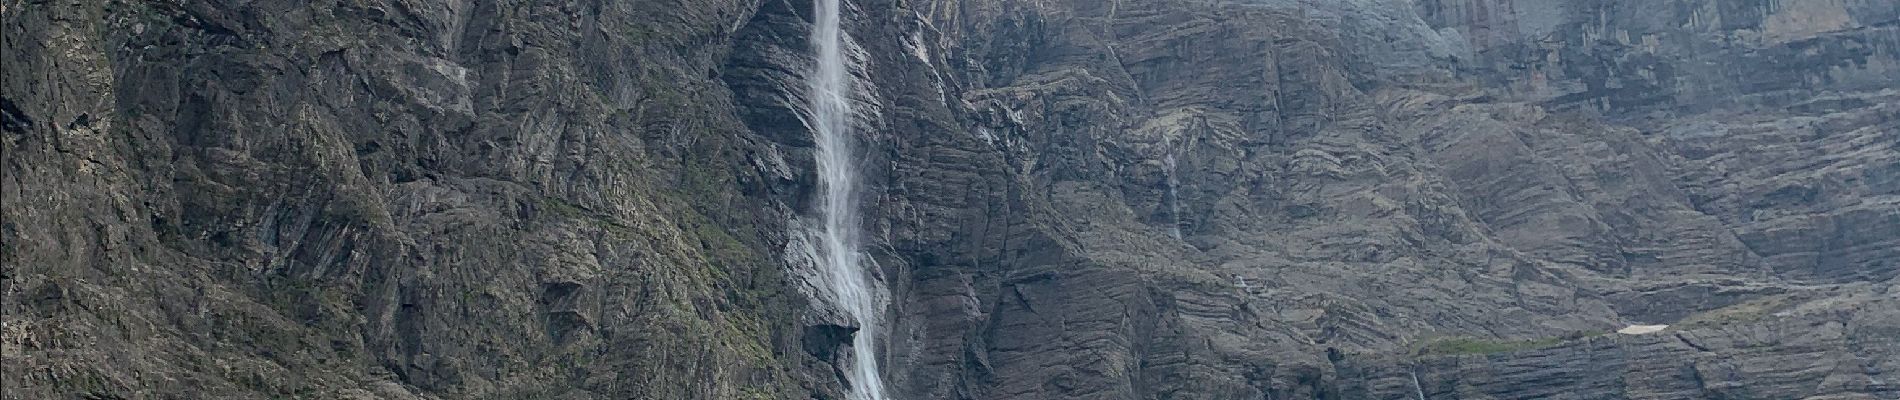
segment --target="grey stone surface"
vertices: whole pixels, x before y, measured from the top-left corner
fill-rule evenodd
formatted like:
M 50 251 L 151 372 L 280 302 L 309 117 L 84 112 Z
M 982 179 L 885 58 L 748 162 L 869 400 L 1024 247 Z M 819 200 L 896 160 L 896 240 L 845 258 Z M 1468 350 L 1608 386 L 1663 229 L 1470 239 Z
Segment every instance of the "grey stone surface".
M 1894 398 L 1900 395 L 1900 264 L 1900 4 L 1882 0 L 1352 0 L 871 0 L 846 2 L 853 41 L 869 251 L 893 296 L 882 365 L 898 399 L 1145 399 Z M 834 351 L 853 331 L 815 303 L 785 252 L 790 218 L 810 212 L 815 181 L 803 103 L 811 4 L 801 0 L 608 2 L 184 1 L 0 2 L 5 81 L 0 83 L 0 285 L 4 398 L 842 398 Z M 1608 334 L 1630 324 L 1671 324 L 1655 335 Z

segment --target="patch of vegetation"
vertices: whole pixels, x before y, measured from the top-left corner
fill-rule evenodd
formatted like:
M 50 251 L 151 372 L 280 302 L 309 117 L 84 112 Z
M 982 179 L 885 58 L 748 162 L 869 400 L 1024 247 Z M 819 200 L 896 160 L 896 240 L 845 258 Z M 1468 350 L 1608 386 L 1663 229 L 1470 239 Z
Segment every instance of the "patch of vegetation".
M 772 365 L 776 360 L 776 355 L 764 345 L 771 336 L 765 321 L 744 313 L 733 313 L 728 316 L 726 331 L 733 334 L 727 336 L 728 346 L 735 354 L 757 365 Z
M 346 195 L 340 197 L 336 200 L 324 204 L 326 215 L 342 222 L 347 226 L 366 227 L 371 226 L 383 226 L 390 225 L 392 221 L 386 210 L 361 198 Z
M 553 197 L 540 198 L 541 210 L 552 216 L 554 220 L 571 221 L 576 222 L 597 228 L 617 239 L 626 240 L 639 240 L 650 239 L 652 235 L 647 235 L 638 227 L 629 224 L 634 221 L 623 221 L 589 210 L 565 200 Z
M 581 218 L 587 216 L 588 213 L 580 207 L 562 199 L 551 197 L 541 197 L 541 203 L 544 209 L 550 213 L 566 218 Z
M 1563 343 L 1607 334 L 1607 331 L 1579 331 L 1561 336 L 1523 340 L 1502 340 L 1462 337 L 1442 338 L 1428 341 L 1418 347 L 1413 353 L 1417 356 L 1440 355 L 1484 355 L 1506 353 L 1554 347 Z
M 747 386 L 739 389 L 738 399 L 751 400 L 767 400 L 781 398 L 775 391 L 769 388 L 757 386 Z
M 1690 329 L 1716 327 L 1758 321 L 1776 311 L 1790 306 L 1797 299 L 1792 295 L 1776 295 L 1753 300 L 1729 306 L 1694 314 L 1684 318 L 1671 327 L 1677 329 Z
M 1470 338 L 1448 338 L 1431 341 L 1421 346 L 1415 351 L 1415 355 L 1460 355 L 1505 353 L 1550 347 L 1564 342 L 1556 338 L 1551 338 L 1517 341 L 1504 341 Z

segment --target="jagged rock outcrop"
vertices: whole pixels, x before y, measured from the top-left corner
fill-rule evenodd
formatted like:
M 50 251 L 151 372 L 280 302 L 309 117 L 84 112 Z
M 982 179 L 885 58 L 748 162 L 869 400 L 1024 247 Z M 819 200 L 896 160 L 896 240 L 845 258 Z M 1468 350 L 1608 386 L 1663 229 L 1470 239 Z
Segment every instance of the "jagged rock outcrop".
M 754 5 L 737 2 L 619 3 L 196 1 L 8 2 L 4 6 L 6 126 L 4 167 L 5 391 L 6 398 L 536 398 L 781 398 L 828 390 L 798 346 L 792 314 L 804 306 L 779 263 L 787 201 L 754 190 L 781 176 L 743 161 L 773 151 L 734 117 L 732 98 L 713 74 L 729 54 L 731 24 L 752 14 Z
M 1167 1 L 847 0 L 869 253 L 893 296 L 882 365 L 896 397 L 909 399 L 1182 398 L 1890 398 L 1898 395 L 1900 200 L 1900 6 L 1885 0 L 1275 0 Z M 786 255 L 793 218 L 811 211 L 814 178 L 806 103 L 811 3 L 799 0 L 610 2 L 188 1 L 0 2 L 5 79 L 0 92 L 0 260 L 5 398 L 842 398 L 835 350 L 858 331 L 811 297 L 800 261 Z M 1606 334 L 1631 323 L 1672 325 L 1649 335 Z

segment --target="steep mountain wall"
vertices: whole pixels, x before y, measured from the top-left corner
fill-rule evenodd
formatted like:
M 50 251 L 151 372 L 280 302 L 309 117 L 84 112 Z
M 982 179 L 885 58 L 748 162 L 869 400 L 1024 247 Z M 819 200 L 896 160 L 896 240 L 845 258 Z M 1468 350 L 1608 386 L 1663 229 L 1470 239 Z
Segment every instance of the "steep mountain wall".
M 893 297 L 880 360 L 895 399 L 1185 398 L 1893 398 L 1900 323 L 1894 299 L 1900 264 L 1900 63 L 1900 5 L 1880 0 L 1585 0 L 1283 0 L 1166 1 L 847 0 L 864 196 L 866 251 Z M 31 2 L 3 0 L 0 184 L 6 398 L 840 398 L 849 385 L 836 363 L 855 326 L 812 298 L 811 262 L 787 255 L 793 220 L 816 207 L 808 92 L 812 3 L 800 0 L 587 2 L 251 1 Z M 1673 325 L 1650 336 L 1604 333 L 1636 323 Z
M 804 305 L 779 260 L 790 197 L 773 196 L 798 169 L 750 163 L 779 154 L 767 136 L 747 130 L 716 73 L 732 54 L 731 26 L 753 15 L 758 5 L 736 2 L 623 3 L 368 2 L 7 2 L 5 6 L 4 265 L 6 398 L 446 398 L 780 398 L 836 388 L 799 346 L 794 317 Z

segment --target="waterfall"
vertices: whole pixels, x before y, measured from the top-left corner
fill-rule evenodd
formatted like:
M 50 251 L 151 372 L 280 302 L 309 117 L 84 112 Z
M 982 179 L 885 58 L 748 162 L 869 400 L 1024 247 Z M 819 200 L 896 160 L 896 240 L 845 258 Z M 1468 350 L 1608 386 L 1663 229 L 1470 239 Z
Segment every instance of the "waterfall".
M 816 68 L 807 79 L 816 147 L 815 156 L 821 194 L 819 209 L 822 224 L 812 228 L 814 258 L 831 301 L 859 326 L 853 338 L 849 374 L 852 400 L 885 400 L 883 384 L 879 371 L 876 343 L 880 333 L 883 292 L 866 269 L 860 246 L 860 222 L 857 200 L 858 175 L 854 164 L 851 99 L 853 84 L 845 51 L 847 40 L 841 26 L 841 0 L 820 0 L 815 2 L 815 19 L 811 39 L 815 54 Z
M 1170 231 L 1171 235 L 1176 239 L 1182 239 L 1181 224 L 1181 217 L 1177 187 L 1179 186 L 1177 175 L 1177 162 L 1171 150 L 1165 157 L 1164 164 L 1166 175 L 1168 194 L 1167 202 L 1171 208 L 1170 213 L 1171 220 Z
M 1418 376 L 1416 371 L 1410 372 L 1412 386 L 1418 400 L 1428 400 L 1422 388 L 1422 384 Z

